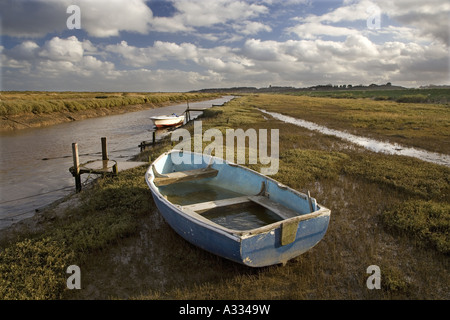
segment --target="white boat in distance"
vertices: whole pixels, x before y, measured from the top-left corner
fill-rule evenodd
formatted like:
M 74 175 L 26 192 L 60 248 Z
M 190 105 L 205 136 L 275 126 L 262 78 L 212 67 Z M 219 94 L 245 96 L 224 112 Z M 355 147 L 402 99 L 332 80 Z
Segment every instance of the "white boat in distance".
M 157 128 L 170 127 L 179 125 L 183 124 L 185 117 L 184 115 L 180 115 L 180 116 L 174 113 L 172 115 L 168 115 L 154 116 L 150 118 L 154 123 L 154 124 Z

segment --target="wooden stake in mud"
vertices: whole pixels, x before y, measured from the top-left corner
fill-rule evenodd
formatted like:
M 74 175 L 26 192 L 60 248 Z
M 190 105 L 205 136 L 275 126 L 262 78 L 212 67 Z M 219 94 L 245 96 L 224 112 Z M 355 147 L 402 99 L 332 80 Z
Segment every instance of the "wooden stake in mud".
M 187 109 L 185 111 L 186 123 L 190 122 L 191 121 L 190 114 L 190 109 L 189 102 L 187 99 Z
M 77 191 L 77 193 L 81 191 L 81 179 L 79 161 L 78 147 L 77 143 L 72 143 L 73 161 L 74 167 L 73 175 L 75 179 L 76 193 Z
M 102 160 L 108 160 L 107 148 L 106 137 L 102 137 L 101 139 L 102 149 Z

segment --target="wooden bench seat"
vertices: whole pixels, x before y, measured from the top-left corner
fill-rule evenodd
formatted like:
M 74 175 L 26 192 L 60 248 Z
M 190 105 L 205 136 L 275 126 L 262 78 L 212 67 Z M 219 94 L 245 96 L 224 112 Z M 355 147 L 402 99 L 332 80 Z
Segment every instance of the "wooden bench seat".
M 181 182 L 201 179 L 213 177 L 217 176 L 218 170 L 209 167 L 198 169 L 168 173 L 164 174 L 159 174 L 152 165 L 152 169 L 155 176 L 154 183 L 157 186 L 162 186 L 175 183 Z
M 214 208 L 230 206 L 253 202 L 272 211 L 283 219 L 287 219 L 298 216 L 300 214 L 295 211 L 288 208 L 263 196 L 243 196 L 239 197 L 231 198 L 221 200 L 217 200 L 199 203 L 183 206 L 183 209 L 187 209 L 200 213 Z
M 230 206 L 237 205 L 245 203 L 249 203 L 250 201 L 247 196 L 240 196 L 242 197 L 229 198 L 227 199 L 210 201 L 183 206 L 183 209 L 186 209 L 194 211 L 198 213 L 204 212 L 204 211 L 220 207 Z
M 275 213 L 281 217 L 285 219 L 287 219 L 298 216 L 300 214 L 299 213 L 280 204 L 271 200 L 267 197 L 263 196 L 249 196 L 248 199 L 266 208 Z

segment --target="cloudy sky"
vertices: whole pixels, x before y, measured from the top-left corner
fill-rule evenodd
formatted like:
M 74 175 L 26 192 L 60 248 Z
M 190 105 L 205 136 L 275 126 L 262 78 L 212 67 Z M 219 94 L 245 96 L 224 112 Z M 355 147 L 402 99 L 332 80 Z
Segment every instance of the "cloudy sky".
M 341 1 L 333 0 L 141 0 L 3 0 L 0 4 L 1 30 L 1 90 L 135 91 L 186 91 L 207 88 L 239 86 L 266 87 L 270 85 L 303 87 L 321 84 L 382 84 L 388 82 L 409 87 L 431 84 L 450 84 L 449 67 L 449 24 L 450 2 L 441 0 L 345 0 Z

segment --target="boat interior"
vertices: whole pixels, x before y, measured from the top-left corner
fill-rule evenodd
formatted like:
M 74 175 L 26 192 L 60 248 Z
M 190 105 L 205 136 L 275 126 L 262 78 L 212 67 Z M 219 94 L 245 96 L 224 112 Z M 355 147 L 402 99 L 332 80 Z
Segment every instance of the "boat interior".
M 302 201 L 310 204 L 306 212 L 300 212 L 286 206 L 275 200 L 270 196 L 275 195 L 272 185 L 269 196 L 267 179 L 260 175 L 255 181 L 255 172 L 239 181 L 238 177 L 242 176 L 247 170 L 242 171 L 240 167 L 227 164 L 215 165 L 211 163 L 206 166 L 200 166 L 196 168 L 179 166 L 166 166 L 158 171 L 153 164 L 151 169 L 154 176 L 153 182 L 163 196 L 172 203 L 179 206 L 183 212 L 193 212 L 223 227 L 234 230 L 249 230 L 263 227 L 278 222 L 302 215 L 306 218 L 314 211 L 315 199 L 308 196 Z M 275 187 L 290 196 L 292 195 L 286 192 L 287 188 L 279 184 Z M 235 172 L 239 168 L 242 172 Z

